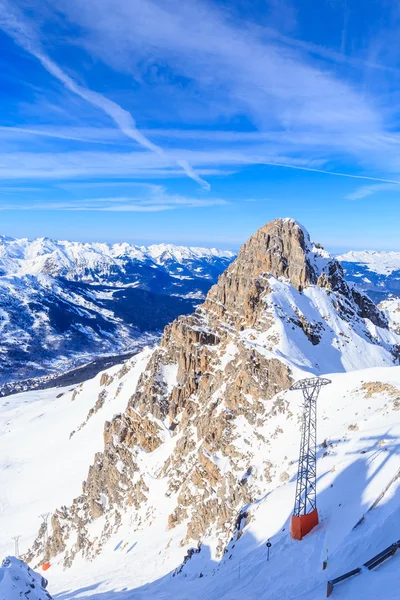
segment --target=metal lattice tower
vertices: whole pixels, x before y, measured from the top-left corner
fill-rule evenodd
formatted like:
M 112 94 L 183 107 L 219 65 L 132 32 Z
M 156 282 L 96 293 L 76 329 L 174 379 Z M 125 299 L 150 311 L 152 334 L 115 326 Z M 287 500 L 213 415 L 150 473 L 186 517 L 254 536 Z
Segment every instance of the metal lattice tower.
M 323 378 L 316 377 L 299 380 L 289 390 L 301 390 L 304 398 L 301 434 L 301 440 L 297 479 L 294 512 L 294 517 L 299 517 L 310 513 L 316 509 L 316 403 L 321 387 L 332 382 Z
M 44 557 L 43 559 L 45 563 L 47 560 L 47 551 L 48 531 L 48 519 L 50 515 L 50 513 L 44 513 L 40 515 L 41 520 L 42 518 L 43 528 L 43 537 Z
M 21 537 L 22 536 L 18 535 L 12 538 L 14 541 L 14 553 L 15 557 L 19 559 L 19 540 Z

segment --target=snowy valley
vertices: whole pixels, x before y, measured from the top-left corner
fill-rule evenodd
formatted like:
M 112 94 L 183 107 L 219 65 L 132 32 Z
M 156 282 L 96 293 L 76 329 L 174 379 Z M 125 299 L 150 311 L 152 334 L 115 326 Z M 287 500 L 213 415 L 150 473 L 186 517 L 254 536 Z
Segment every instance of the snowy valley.
M 56 241 L 44 238 L 35 240 L 15 239 L 0 235 L 0 356 L 2 363 L 0 383 L 65 371 L 101 356 L 137 351 L 145 345 L 155 343 L 165 325 L 181 314 L 188 314 L 203 299 L 209 288 L 234 257 L 232 252 L 203 248 L 189 248 L 163 244 L 146 247 L 123 244 L 114 245 Z

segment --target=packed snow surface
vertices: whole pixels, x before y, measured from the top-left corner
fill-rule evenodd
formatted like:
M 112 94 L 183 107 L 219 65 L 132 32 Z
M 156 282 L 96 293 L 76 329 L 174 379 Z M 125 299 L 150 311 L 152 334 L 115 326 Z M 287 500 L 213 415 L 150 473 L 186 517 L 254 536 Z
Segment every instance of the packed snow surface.
M 332 384 L 322 389 L 318 402 L 318 504 L 320 523 L 302 542 L 292 540 L 288 533 L 289 519 L 293 508 L 299 439 L 298 417 L 301 403 L 300 393 L 287 391 L 278 395 L 288 401 L 290 410 L 266 421 L 256 432 L 269 441 L 268 447 L 258 441 L 248 422 L 243 419 L 239 444 L 246 438 L 250 441 L 251 463 L 255 471 L 263 469 L 267 458 L 278 466 L 273 484 L 266 483 L 265 493 L 245 508 L 251 515 L 239 539 L 233 539 L 221 561 L 216 559 L 214 542 L 211 537 L 175 576 L 188 548 L 180 545 L 182 526 L 168 531 L 165 519 L 174 503 L 165 494 L 167 483 L 157 472 L 177 442 L 166 433 L 165 443 L 152 453 L 143 453 L 140 466 L 149 488 L 149 500 L 139 514 L 125 514 L 119 531 L 108 540 L 99 556 L 91 562 L 76 559 L 70 569 L 64 570 L 56 557 L 47 573 L 49 593 L 61 600 L 83 599 L 100 600 L 185 600 L 189 599 L 228 600 L 256 599 L 283 600 L 297 599 L 316 600 L 325 597 L 327 580 L 355 568 L 400 538 L 400 479 L 394 479 L 400 468 L 400 367 L 381 367 L 346 373 L 329 374 Z M 72 389 L 27 392 L 2 401 L 0 406 L 0 550 L 4 556 L 12 552 L 14 535 L 21 534 L 20 551 L 25 552 L 37 534 L 41 513 L 51 512 L 80 493 L 82 481 L 95 452 L 102 450 L 103 422 L 124 409 L 141 371 L 145 368 L 151 352 L 145 351 L 132 360 L 133 369 L 110 383 L 110 399 L 82 426 L 101 389 L 99 376 L 83 385 L 75 400 Z M 395 556 L 373 572 L 364 572 L 334 589 L 334 597 L 344 600 L 381 598 L 397 600 L 400 581 L 400 555 Z M 272 544 L 270 560 L 266 560 L 266 542 L 269 538 Z M 375 508 L 367 510 L 387 487 L 386 493 Z M 217 455 L 212 458 L 219 469 L 225 468 Z M 322 562 L 328 555 L 328 569 L 322 572 Z M 120 386 L 120 393 L 114 398 L 115 386 Z M 113 367 L 108 373 L 114 375 L 119 367 Z M 173 368 L 166 376 L 173 381 Z M 228 348 L 228 355 L 234 355 L 234 348 Z M 284 472 L 289 476 L 283 479 L 278 476 Z M 353 529 L 363 516 L 363 523 Z
M 391 298 L 380 303 L 379 307 L 385 314 L 392 325 L 392 329 L 396 329 L 400 334 L 400 298 Z

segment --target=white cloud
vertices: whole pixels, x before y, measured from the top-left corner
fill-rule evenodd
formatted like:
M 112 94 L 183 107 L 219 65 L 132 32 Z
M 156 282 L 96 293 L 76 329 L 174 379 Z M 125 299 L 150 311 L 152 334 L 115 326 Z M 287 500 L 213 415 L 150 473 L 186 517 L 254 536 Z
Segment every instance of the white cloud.
M 35 136 L 54 139 L 99 144 L 122 144 L 125 138 L 121 135 L 120 131 L 110 128 L 80 127 L 52 126 L 0 126 L 0 138 L 8 140 L 18 140 L 29 137 Z
M 228 168 L 252 164 L 267 164 L 382 182 L 391 182 L 397 179 L 400 167 L 398 134 L 387 134 L 384 121 L 373 99 L 329 70 L 333 62 L 350 62 L 362 66 L 367 64 L 327 49 L 280 35 L 274 30 L 237 21 L 209 2 L 196 0 L 179 4 L 179 11 L 174 1 L 142 0 L 54 0 L 38 4 L 30 3 L 36 26 L 51 24 L 60 17 L 79 27 L 74 29 L 74 43 L 116 70 L 136 76 L 141 88 L 146 88 L 146 69 L 160 68 L 163 79 L 162 94 L 168 89 L 172 97 L 179 96 L 176 105 L 185 104 L 189 116 L 193 98 L 203 103 L 205 114 L 211 124 L 215 122 L 214 104 L 250 118 L 260 131 L 220 131 L 187 129 L 192 124 L 185 121 L 183 129 L 150 129 L 139 132 L 130 114 L 113 101 L 78 84 L 46 54 L 35 37 L 30 24 L 19 15 L 15 19 L 15 6 L 4 0 L 0 0 L 0 25 L 29 52 L 37 57 L 45 68 L 68 89 L 112 117 L 119 128 L 32 126 L 0 128 L 0 136 L 7 139 L 17 136 L 30 136 L 125 146 L 123 133 L 153 153 L 120 153 L 120 157 L 104 160 L 106 153 L 98 152 L 97 159 L 81 153 L 82 163 L 76 162 L 77 153 L 67 153 L 65 160 L 49 156 L 48 169 L 39 156 L 36 167 L 34 158 L 21 157 L 25 166 L 19 165 L 21 152 L 15 154 L 14 166 L 6 158 L 0 177 L 64 178 L 121 176 L 146 177 L 177 176 L 177 166 L 205 187 L 204 177 L 231 172 Z M 333 167 L 339 157 L 356 161 L 360 174 L 347 173 Z M 163 97 L 157 97 L 159 114 L 163 115 Z M 176 84 L 182 75 L 188 85 Z M 314 60 L 315 56 L 327 60 L 323 64 Z M 158 142 L 170 149 L 165 153 Z M 370 67 L 382 68 L 377 63 Z
M 131 152 L 106 152 L 72 151 L 70 152 L 17 152 L 0 154 L 0 179 L 13 180 L 29 179 L 42 180 L 72 179 L 83 178 L 88 179 L 99 178 L 104 179 L 126 177 L 134 178 L 144 176 L 177 176 L 177 170 L 170 167 L 171 161 L 165 156 L 141 151 Z M 230 168 L 240 165 L 258 164 L 270 160 L 292 163 L 291 159 L 281 156 L 274 156 L 266 152 L 262 148 L 242 149 L 217 148 L 213 150 L 186 150 L 180 149 L 170 150 L 170 155 L 178 160 L 182 157 L 202 171 Z M 298 161 L 302 164 L 310 166 L 314 163 Z
M 146 129 L 144 133 L 154 139 L 166 139 L 170 149 L 168 158 L 178 165 L 179 161 L 187 161 L 196 168 L 196 174 L 203 178 L 214 175 L 228 175 L 232 172 L 218 170 L 218 156 L 225 165 L 231 155 L 231 164 L 257 164 L 257 159 L 264 165 L 268 159 L 275 163 L 280 162 L 293 165 L 315 167 L 326 165 L 328 156 L 331 163 L 335 156 L 347 155 L 350 159 L 356 155 L 362 158 L 362 169 L 366 175 L 358 175 L 363 178 L 370 176 L 372 164 L 374 172 L 393 173 L 397 177 L 400 170 L 399 150 L 400 134 L 392 133 L 388 135 L 378 133 L 373 135 L 362 132 L 355 133 L 345 129 L 341 132 L 313 131 L 302 130 L 290 131 L 276 130 L 250 131 L 188 129 Z M 33 136 L 61 140 L 70 140 L 84 143 L 118 146 L 125 151 L 129 143 L 119 130 L 99 127 L 74 127 L 43 125 L 39 126 L 10 127 L 0 126 L 0 138 L 17 145 Z M 152 176 L 178 176 L 180 171 L 170 166 L 168 160 L 161 163 L 166 167 L 157 172 L 152 157 L 147 162 Z M 203 167 L 199 170 L 196 160 L 200 157 Z M 134 177 L 143 176 L 145 171 L 140 172 L 134 171 Z M 338 175 L 353 177 L 353 175 L 339 172 Z M 372 177 L 372 180 L 386 179 L 386 177 Z M 102 150 L 98 153 L 101 162 Z M 180 148 L 183 142 L 187 148 Z M 329 169 L 333 175 L 335 169 Z
M 130 113 L 111 100 L 96 92 L 78 84 L 51 59 L 44 51 L 29 24 L 7 0 L 0 0 L 0 28 L 13 38 L 15 42 L 40 61 L 43 67 L 70 91 L 101 110 L 114 120 L 120 131 L 148 150 L 158 155 L 168 157 L 162 148 L 152 142 L 137 129 L 135 121 Z M 175 161 L 189 177 L 206 189 L 210 188 L 209 184 L 200 177 L 196 173 L 186 160 L 180 159 Z
M 390 182 L 371 185 L 368 185 L 357 188 L 355 191 L 347 195 L 345 199 L 352 200 L 358 200 L 375 194 L 381 192 L 390 191 L 400 192 L 400 181 L 388 181 Z
M 98 152 L 77 151 L 75 152 L 17 152 L 0 154 L 0 180 L 34 180 L 38 181 L 87 180 L 94 179 L 107 180 L 123 178 L 132 180 L 146 178 L 168 178 L 180 176 L 180 171 L 171 168 L 169 157 L 141 151 L 131 152 Z M 205 176 L 219 176 L 232 174 L 232 169 L 256 164 L 323 174 L 394 185 L 400 184 L 398 180 L 352 174 L 327 169 L 321 159 L 293 158 L 283 155 L 275 155 L 263 146 L 251 145 L 253 146 L 226 147 L 207 150 L 188 150 L 178 149 L 170 150 L 169 155 L 178 161 L 180 156 L 185 156 L 187 161 L 195 166 L 198 173 Z M 62 184 L 78 187 L 105 185 L 100 182 L 90 182 Z M 116 182 L 116 185 L 128 185 L 130 182 Z M 107 181 L 106 185 L 114 185 L 113 181 Z
M 116 70 L 137 74 L 141 64 L 169 64 L 172 72 L 170 83 L 174 85 L 175 75 L 182 75 L 195 83 L 206 94 L 207 100 L 220 94 L 230 106 L 233 102 L 237 111 L 250 113 L 255 121 L 262 124 L 274 122 L 282 126 L 296 129 L 303 126 L 341 132 L 345 127 L 355 131 L 375 132 L 381 128 L 381 119 L 366 95 L 317 66 L 306 54 L 305 50 L 268 30 L 231 19 L 219 12 L 213 3 L 197 1 L 180 3 L 178 11 L 176 3 L 153 0 L 89 0 L 83 3 L 79 0 L 55 0 L 57 8 L 65 14 L 69 20 L 84 29 L 79 41 L 92 55 L 100 58 Z
M 228 201 L 217 198 L 200 198 L 168 193 L 163 186 L 145 183 L 143 184 L 132 184 L 132 188 L 136 188 L 138 193 L 127 196 L 116 196 L 93 198 L 74 199 L 65 201 L 33 202 L 0 202 L 0 211 L 16 210 L 21 211 L 39 210 L 54 211 L 85 211 L 108 212 L 155 212 L 188 208 L 202 208 L 216 206 L 227 205 Z

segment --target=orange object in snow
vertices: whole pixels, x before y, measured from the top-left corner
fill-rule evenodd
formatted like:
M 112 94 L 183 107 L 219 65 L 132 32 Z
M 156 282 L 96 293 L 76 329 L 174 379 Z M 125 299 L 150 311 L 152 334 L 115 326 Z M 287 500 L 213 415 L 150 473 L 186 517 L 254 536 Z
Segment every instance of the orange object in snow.
M 295 539 L 300 540 L 312 530 L 319 523 L 317 507 L 312 512 L 303 515 L 297 516 L 293 515 L 291 519 L 290 531 L 291 537 Z
M 45 563 L 42 566 L 42 570 L 45 571 L 49 569 L 51 565 L 49 561 Z

